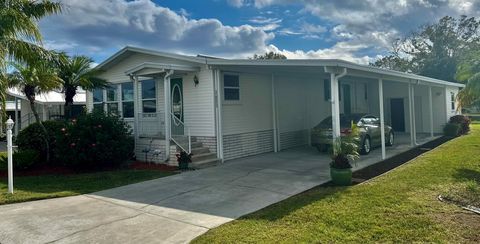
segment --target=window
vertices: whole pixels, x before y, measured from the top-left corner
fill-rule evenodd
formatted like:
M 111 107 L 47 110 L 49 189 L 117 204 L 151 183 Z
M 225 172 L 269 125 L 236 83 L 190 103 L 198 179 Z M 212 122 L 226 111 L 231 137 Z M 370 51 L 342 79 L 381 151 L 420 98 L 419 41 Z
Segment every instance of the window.
M 122 113 L 124 118 L 130 118 L 134 117 L 134 104 L 133 87 L 133 83 L 131 82 L 127 82 L 129 83 L 125 83 L 121 84 L 122 108 Z
M 324 100 L 326 101 L 330 101 L 331 97 L 331 84 L 329 79 L 325 79 L 324 82 Z
M 146 81 L 142 81 L 142 109 L 143 113 L 155 113 L 156 111 L 156 90 L 155 81 L 153 80 L 144 80 Z
M 119 102 L 118 95 L 118 85 L 110 85 L 106 90 L 106 99 L 107 109 L 107 113 L 112 114 L 118 115 L 119 114 L 119 110 L 118 103 Z
M 104 99 L 103 89 L 95 89 L 93 92 L 93 110 L 103 111 Z
M 451 110 L 455 110 L 455 104 L 456 100 L 455 97 L 455 93 L 453 92 L 450 93 L 451 97 L 450 95 L 451 103 Z
M 225 74 L 223 83 L 224 85 L 224 100 L 227 101 L 239 101 L 240 99 L 240 91 L 239 76 L 237 75 L 229 75 Z

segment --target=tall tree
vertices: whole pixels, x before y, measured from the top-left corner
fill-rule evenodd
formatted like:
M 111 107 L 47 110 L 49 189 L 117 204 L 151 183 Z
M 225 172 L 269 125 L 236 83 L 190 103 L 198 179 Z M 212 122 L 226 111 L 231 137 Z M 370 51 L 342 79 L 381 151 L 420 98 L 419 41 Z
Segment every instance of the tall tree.
M 61 4 L 50 0 L 0 0 L 0 91 L 0 103 L 3 115 L 5 115 L 5 111 L 7 79 L 6 73 L 8 60 L 15 60 L 20 62 L 31 63 L 40 60 L 52 59 L 53 57 L 50 52 L 37 45 L 41 42 L 41 35 L 37 23 L 40 19 L 48 15 L 57 13 L 61 11 Z
M 29 101 L 31 111 L 34 115 L 36 121 L 43 130 L 46 149 L 46 161 L 50 162 L 50 153 L 48 133 L 41 120 L 36 107 L 36 95 L 51 91 L 61 86 L 60 79 L 51 64 L 43 61 L 39 61 L 29 65 L 17 63 L 12 64 L 16 71 L 8 75 L 9 86 L 18 88 L 26 97 Z
M 255 54 L 254 55 L 251 59 L 261 60 L 274 59 L 286 59 L 288 58 L 284 55 L 280 53 L 276 53 L 272 51 L 268 52 L 265 52 L 267 53 L 261 55 Z
M 418 31 L 403 39 L 394 43 L 393 51 L 387 56 L 370 65 L 414 73 L 448 81 L 456 81 L 455 76 L 457 67 L 463 56 L 480 46 L 480 21 L 473 17 L 462 16 L 458 19 L 449 16 L 445 16 L 437 23 L 424 26 Z
M 62 90 L 65 95 L 65 115 L 67 118 L 71 118 L 72 107 L 74 100 L 77 93 L 77 89 L 80 87 L 85 90 L 92 90 L 98 88 L 105 88 L 107 85 L 106 81 L 102 79 L 96 77 L 99 72 L 92 68 L 93 61 L 91 58 L 84 56 L 77 56 L 69 57 L 65 54 L 61 54 L 58 64 L 58 74 L 61 80 Z

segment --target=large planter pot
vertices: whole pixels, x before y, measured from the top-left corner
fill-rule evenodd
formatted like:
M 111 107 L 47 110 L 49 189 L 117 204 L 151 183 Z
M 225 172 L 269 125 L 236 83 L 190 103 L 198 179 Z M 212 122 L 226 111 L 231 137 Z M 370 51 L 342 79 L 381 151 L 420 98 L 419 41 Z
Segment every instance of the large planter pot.
M 348 168 L 346 169 L 342 169 L 330 168 L 330 173 L 332 181 L 335 185 L 342 186 L 348 186 L 352 184 L 352 169 Z

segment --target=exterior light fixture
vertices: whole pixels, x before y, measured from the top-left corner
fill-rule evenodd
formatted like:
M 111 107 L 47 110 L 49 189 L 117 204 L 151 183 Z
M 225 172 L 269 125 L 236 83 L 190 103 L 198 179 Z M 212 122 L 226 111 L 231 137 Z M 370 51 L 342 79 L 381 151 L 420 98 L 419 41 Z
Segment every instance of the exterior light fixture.
M 195 85 L 195 87 L 199 84 L 199 80 L 196 74 L 193 79 L 193 81 Z

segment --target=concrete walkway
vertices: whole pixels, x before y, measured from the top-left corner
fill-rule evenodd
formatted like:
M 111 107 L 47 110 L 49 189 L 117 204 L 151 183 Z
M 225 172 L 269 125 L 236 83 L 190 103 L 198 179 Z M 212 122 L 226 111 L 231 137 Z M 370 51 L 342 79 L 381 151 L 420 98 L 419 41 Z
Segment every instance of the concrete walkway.
M 329 181 L 329 156 L 320 154 L 311 148 L 302 148 L 276 153 L 272 153 L 231 161 L 219 166 L 144 182 L 85 195 L 0 206 L 0 243 L 175 243 L 185 243 L 213 228 L 244 215 L 258 210 L 323 183 Z M 358 162 L 356 169 L 364 167 L 378 161 L 380 150 L 376 150 Z M 399 146 L 389 149 L 389 155 L 407 150 L 408 146 Z

